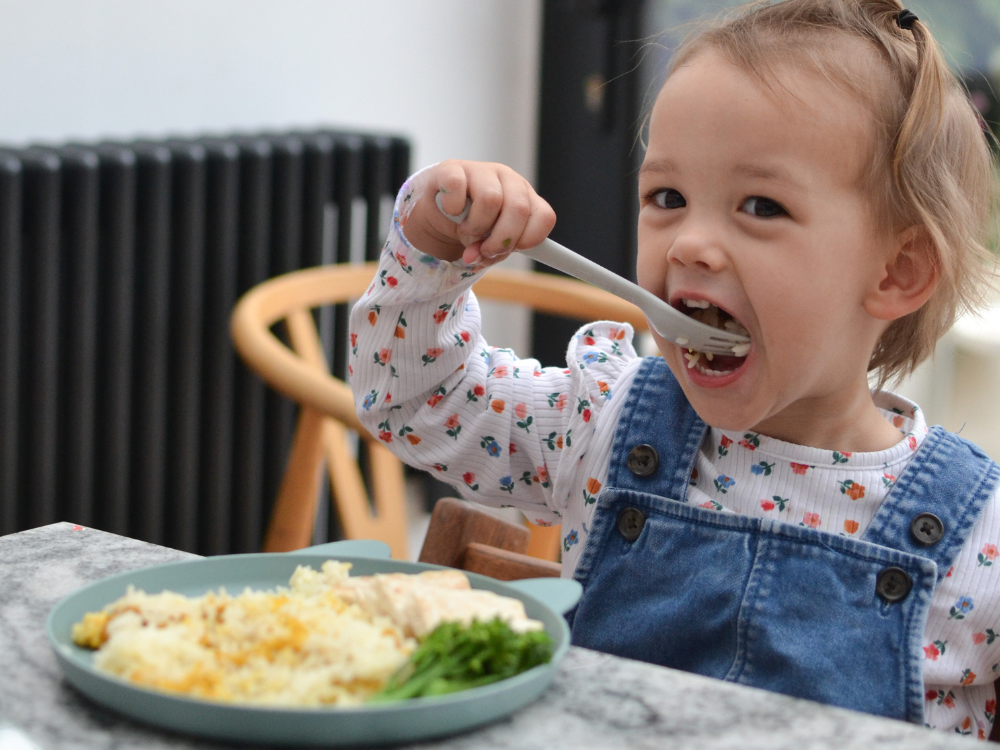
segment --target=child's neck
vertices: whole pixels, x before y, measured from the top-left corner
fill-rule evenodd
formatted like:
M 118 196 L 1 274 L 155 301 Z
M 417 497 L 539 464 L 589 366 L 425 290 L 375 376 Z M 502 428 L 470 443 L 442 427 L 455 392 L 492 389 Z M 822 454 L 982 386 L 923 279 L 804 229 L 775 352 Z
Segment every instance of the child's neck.
M 881 451 L 891 448 L 903 439 L 902 433 L 888 422 L 875 405 L 869 390 L 861 392 L 831 401 L 827 399 L 799 402 L 778 414 L 761 422 L 753 428 L 755 432 L 790 443 L 828 450 L 856 453 Z

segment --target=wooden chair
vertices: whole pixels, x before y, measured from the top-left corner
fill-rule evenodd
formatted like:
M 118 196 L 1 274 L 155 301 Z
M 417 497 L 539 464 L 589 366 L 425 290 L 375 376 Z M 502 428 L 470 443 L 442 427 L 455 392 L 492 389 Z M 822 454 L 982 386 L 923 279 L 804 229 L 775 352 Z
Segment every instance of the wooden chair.
M 310 545 L 323 464 L 327 464 L 332 500 L 346 538 L 374 538 L 388 543 L 395 558 L 407 557 L 403 465 L 378 441 L 366 432 L 357 418 L 350 386 L 329 373 L 312 313 L 313 308 L 349 302 L 360 297 L 372 282 L 377 266 L 373 263 L 335 265 L 297 271 L 271 279 L 246 292 L 233 311 L 231 330 L 236 349 L 249 367 L 272 387 L 301 405 L 289 460 L 264 540 L 264 551 L 286 551 Z M 581 282 L 549 274 L 494 268 L 474 285 L 479 298 L 521 304 L 540 312 L 583 320 L 607 319 L 629 322 L 640 332 L 648 328 L 644 317 L 634 305 Z M 506 551 L 518 554 L 528 552 L 554 560 L 558 547 L 558 528 L 537 529 L 523 550 L 518 544 Z M 366 443 L 372 496 L 370 502 L 349 434 L 353 430 Z M 272 333 L 271 327 L 282 321 L 286 325 L 290 348 Z M 482 559 L 481 550 L 471 552 L 471 560 Z M 471 544 L 483 544 L 479 539 L 471 539 Z

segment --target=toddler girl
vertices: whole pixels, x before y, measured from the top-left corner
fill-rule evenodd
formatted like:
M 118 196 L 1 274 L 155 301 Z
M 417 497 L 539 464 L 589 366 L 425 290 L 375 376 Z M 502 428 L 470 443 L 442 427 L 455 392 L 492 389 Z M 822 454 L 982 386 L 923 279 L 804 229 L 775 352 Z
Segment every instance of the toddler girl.
M 1000 516 L 997 499 L 1000 469 L 976 447 L 936 427 L 929 430 L 917 406 L 880 388 L 924 360 L 960 310 L 976 303 L 990 258 L 982 244 L 989 201 L 989 153 L 980 122 L 923 24 L 895 0 L 789 0 L 770 7 L 752 6 L 689 39 L 680 49 L 648 120 L 648 144 L 639 178 L 638 280 L 642 286 L 712 326 L 746 329 L 752 342 L 745 356 L 707 356 L 655 337 L 663 357 L 638 358 L 629 326 L 602 321 L 583 327 L 569 344 L 566 368 L 544 368 L 481 339 L 479 306 L 469 287 L 488 264 L 541 241 L 554 225 L 554 213 L 525 180 L 503 166 L 449 161 L 418 173 L 402 188 L 377 277 L 352 314 L 351 331 L 353 385 L 363 423 L 408 463 L 427 469 L 476 502 L 519 506 L 536 524 L 562 523 L 563 574 L 580 580 L 585 591 L 572 620 L 574 644 L 955 732 L 986 737 L 996 712 L 993 682 L 1000 673 Z M 434 203 L 440 191 L 443 210 L 458 215 L 470 199 L 469 216 L 456 226 Z

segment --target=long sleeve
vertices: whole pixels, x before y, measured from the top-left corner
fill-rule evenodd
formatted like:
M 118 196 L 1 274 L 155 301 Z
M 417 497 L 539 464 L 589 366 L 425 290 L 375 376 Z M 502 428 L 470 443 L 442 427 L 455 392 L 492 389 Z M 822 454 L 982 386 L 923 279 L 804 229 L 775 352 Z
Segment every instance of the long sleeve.
M 403 233 L 409 209 L 418 199 L 422 185 L 420 172 L 401 189 L 375 281 L 353 310 L 350 326 L 352 383 L 362 423 L 406 463 L 425 469 L 458 488 L 465 498 L 488 504 L 519 506 L 536 522 L 558 523 L 566 501 L 553 494 L 554 481 L 566 456 L 580 456 L 572 448 L 611 391 L 599 373 L 608 370 L 608 353 L 625 362 L 623 346 L 634 360 L 628 326 L 618 326 L 604 350 L 585 354 L 601 372 L 582 372 L 583 364 L 576 368 L 542 368 L 536 359 L 519 359 L 512 350 L 490 347 L 480 334 L 480 309 L 471 288 L 481 270 L 474 266 L 439 261 L 411 246 Z

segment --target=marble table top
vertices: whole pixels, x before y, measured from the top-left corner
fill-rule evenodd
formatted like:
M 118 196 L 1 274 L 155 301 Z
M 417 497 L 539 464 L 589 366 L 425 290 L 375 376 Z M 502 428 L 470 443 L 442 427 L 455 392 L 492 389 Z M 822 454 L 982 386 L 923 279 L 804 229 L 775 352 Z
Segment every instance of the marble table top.
M 497 723 L 466 734 L 414 746 L 429 750 L 629 748 L 716 749 L 889 749 L 924 750 L 969 747 L 968 740 L 906 724 L 821 705 L 574 647 L 563 661 L 554 682 L 538 702 Z M 59 598 L 92 581 L 127 570 L 192 557 L 186 553 L 62 522 L 0 538 L 0 750 L 73 750 L 77 748 L 233 748 L 142 726 L 89 702 L 66 682 L 44 633 L 44 619 Z

